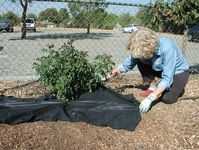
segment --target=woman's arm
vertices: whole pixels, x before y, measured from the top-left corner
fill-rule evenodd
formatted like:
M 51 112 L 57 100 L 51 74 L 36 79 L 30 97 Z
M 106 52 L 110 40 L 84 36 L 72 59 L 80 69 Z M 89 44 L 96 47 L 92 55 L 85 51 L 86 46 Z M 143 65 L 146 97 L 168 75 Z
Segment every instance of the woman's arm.
M 166 89 L 167 88 L 160 87 L 156 88 L 156 90 L 151 94 L 154 94 L 156 97 L 157 98 L 153 100 L 157 100 L 160 96 L 161 98 L 161 96 Z
M 131 55 L 126 58 L 124 60 L 121 64 L 118 65 L 118 67 L 113 69 L 111 73 L 110 78 L 114 77 L 120 74 L 121 73 L 125 73 L 131 70 L 135 67 L 137 59 L 133 58 Z

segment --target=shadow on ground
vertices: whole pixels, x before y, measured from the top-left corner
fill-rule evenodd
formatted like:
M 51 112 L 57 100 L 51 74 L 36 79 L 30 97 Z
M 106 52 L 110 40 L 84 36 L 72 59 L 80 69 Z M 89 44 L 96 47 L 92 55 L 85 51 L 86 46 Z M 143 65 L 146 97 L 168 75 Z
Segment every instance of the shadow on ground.
M 30 40 L 45 39 L 72 39 L 76 40 L 87 39 L 102 39 L 106 37 L 111 37 L 114 35 L 111 33 L 88 33 L 90 34 L 86 33 L 70 33 L 64 34 L 66 33 L 61 34 L 63 33 L 56 34 L 58 33 L 52 33 L 48 34 L 45 34 L 41 35 L 43 34 L 35 35 L 28 35 L 26 36 L 26 40 Z M 21 40 L 20 37 L 16 37 L 18 38 L 12 38 L 9 40 Z

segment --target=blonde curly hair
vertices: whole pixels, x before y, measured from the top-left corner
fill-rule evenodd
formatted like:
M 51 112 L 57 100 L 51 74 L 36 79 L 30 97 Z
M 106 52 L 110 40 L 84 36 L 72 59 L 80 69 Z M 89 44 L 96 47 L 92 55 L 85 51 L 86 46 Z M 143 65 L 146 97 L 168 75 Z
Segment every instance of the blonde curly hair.
M 138 30 L 133 33 L 131 37 L 130 37 L 127 45 L 127 49 L 131 51 L 132 56 L 136 58 L 147 59 L 151 59 L 155 53 L 157 48 L 158 42 L 158 36 L 156 32 L 148 28 L 138 28 Z

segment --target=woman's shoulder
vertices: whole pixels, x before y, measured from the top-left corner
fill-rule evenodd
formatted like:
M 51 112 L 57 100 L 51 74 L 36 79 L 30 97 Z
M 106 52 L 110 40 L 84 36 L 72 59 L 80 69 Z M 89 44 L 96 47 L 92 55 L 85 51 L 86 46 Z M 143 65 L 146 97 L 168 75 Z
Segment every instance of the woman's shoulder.
M 159 36 L 159 42 L 157 51 L 157 55 L 163 55 L 171 52 L 171 49 L 175 49 L 176 47 L 174 41 L 170 38 L 165 36 L 161 36 L 160 38 Z
M 172 48 L 173 47 L 174 49 L 175 45 L 175 44 L 173 40 L 172 39 L 168 37 L 163 36 L 159 38 L 159 48 L 162 49 L 167 50 L 165 49 Z
M 169 43 L 173 43 L 173 40 L 171 38 L 164 36 L 160 36 L 159 41 L 160 39 L 160 43 L 165 44 L 165 43 L 168 44 Z

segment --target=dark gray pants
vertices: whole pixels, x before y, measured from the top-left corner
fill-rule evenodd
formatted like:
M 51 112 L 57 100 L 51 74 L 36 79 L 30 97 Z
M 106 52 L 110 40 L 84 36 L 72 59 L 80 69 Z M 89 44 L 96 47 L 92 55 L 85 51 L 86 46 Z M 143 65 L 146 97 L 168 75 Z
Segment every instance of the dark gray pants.
M 170 104 L 175 103 L 178 99 L 178 98 L 184 94 L 184 89 L 187 83 L 189 76 L 189 71 L 187 71 L 174 75 L 173 82 L 170 88 L 165 91 L 160 98 L 160 101 L 165 102 L 163 103 Z M 137 65 L 140 72 L 142 76 L 144 82 L 150 82 L 156 78 L 154 77 L 161 77 L 161 74 L 162 72 L 155 71 L 153 70 L 151 65 L 149 65 L 145 64 L 140 61 L 138 61 Z

